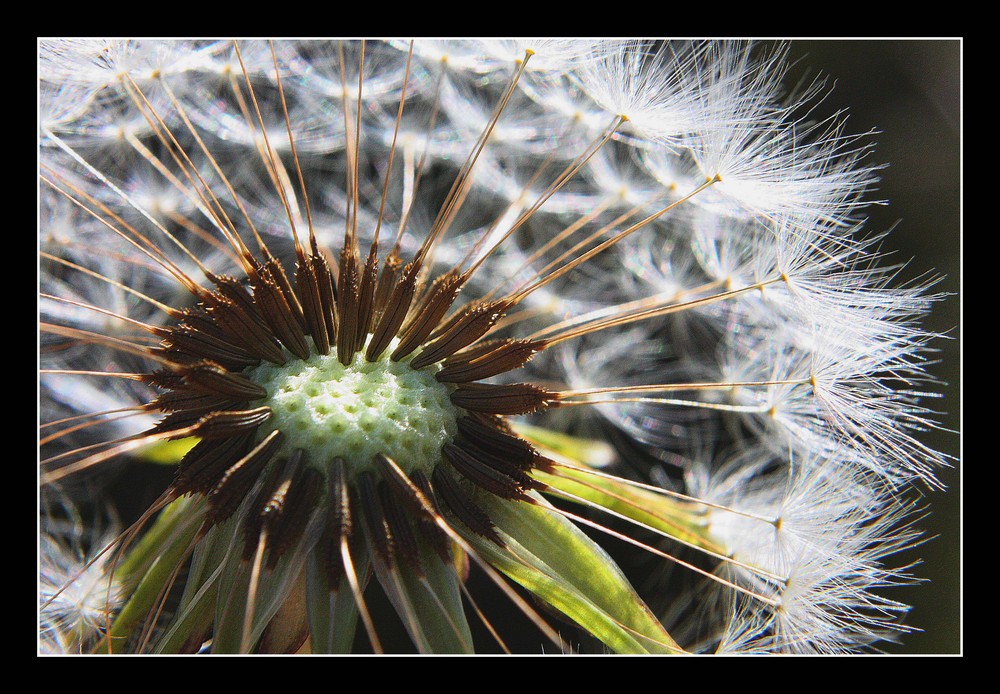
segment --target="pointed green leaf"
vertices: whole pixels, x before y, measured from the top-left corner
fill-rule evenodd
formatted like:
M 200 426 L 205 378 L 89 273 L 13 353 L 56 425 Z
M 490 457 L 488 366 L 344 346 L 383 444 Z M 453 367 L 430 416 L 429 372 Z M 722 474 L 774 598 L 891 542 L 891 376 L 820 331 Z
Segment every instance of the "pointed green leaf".
M 681 650 L 637 594 L 614 561 L 595 543 L 571 522 L 555 511 L 540 496 L 534 495 L 538 505 L 508 501 L 483 492 L 476 500 L 488 514 L 509 544 L 506 550 L 475 536 L 468 537 L 477 549 L 485 554 L 498 568 L 568 616 L 615 651 L 639 653 L 673 653 Z
M 522 422 L 513 422 L 512 426 L 517 433 L 538 447 L 574 461 L 578 464 L 596 468 L 601 468 L 609 465 L 618 458 L 613 446 L 606 441 L 597 439 L 588 439 L 575 436 L 562 432 L 535 426 Z
M 193 639 L 198 638 L 207 633 L 212 623 L 217 592 L 217 582 L 205 585 L 201 585 L 199 590 L 193 592 L 191 598 L 182 610 L 178 611 L 167 630 L 156 641 L 153 645 L 153 652 L 160 654 L 178 653 L 187 650 Z
M 192 526 L 196 531 L 200 524 L 205 507 L 200 498 L 182 497 L 175 500 L 162 509 L 143 535 L 134 545 L 128 548 L 123 558 L 116 566 L 115 573 L 117 579 L 127 584 L 139 581 L 176 540 L 179 533 L 186 536 L 190 534 Z
M 163 510 L 149 531 L 126 556 L 116 573 L 121 575 L 125 582 L 134 585 L 130 592 L 131 597 L 116 617 L 110 631 L 112 642 L 127 637 L 135 626 L 142 623 L 155 608 L 168 583 L 187 557 L 190 546 L 200 525 L 200 515 L 189 499 L 178 499 Z
M 415 606 L 424 636 L 432 653 L 474 653 L 473 641 L 462 601 L 458 578 L 453 563 L 445 564 L 435 552 L 421 542 L 421 563 L 424 573 L 423 578 L 405 570 L 402 578 L 407 592 Z
M 558 475 L 549 474 L 540 470 L 533 471 L 532 476 L 549 486 L 557 494 L 564 492 L 564 498 L 574 501 L 581 499 L 676 538 L 689 545 L 709 550 L 719 554 L 725 554 L 726 550 L 710 539 L 703 521 L 703 507 L 630 485 L 624 481 L 558 466 Z
M 421 577 L 410 567 L 392 560 L 387 562 L 374 551 L 371 556 L 376 576 L 418 650 L 423 653 L 473 653 L 473 642 L 462 604 L 456 574 L 451 566 L 444 566 L 441 560 L 425 543 L 421 543 L 420 559 L 425 576 Z
M 231 548 L 227 542 L 216 541 L 220 534 L 226 532 L 226 539 L 231 538 L 231 532 L 226 530 L 234 523 L 231 519 L 225 523 L 210 530 L 195 547 L 185 586 L 177 612 L 166 630 L 157 641 L 154 647 L 155 653 L 176 653 L 183 649 L 188 640 L 213 622 L 218 593 L 219 581 L 226 557 Z
M 312 653 L 341 654 L 351 653 L 358 619 L 358 607 L 345 577 L 335 586 L 331 587 L 325 551 L 312 551 L 307 560 L 307 606 L 310 628 Z M 369 571 L 368 551 L 359 551 L 353 559 L 359 576 L 364 577 Z
M 253 561 L 242 561 L 243 533 L 238 532 L 228 539 L 233 549 L 223 563 L 213 637 L 213 652 L 227 653 L 240 651 L 243 646 L 243 635 L 245 618 L 250 609 L 249 596 Z M 303 568 L 308 551 L 312 549 L 319 532 L 315 522 L 307 528 L 298 542 L 282 555 L 273 569 L 261 567 L 255 599 L 252 609 L 253 615 L 249 639 L 251 647 L 258 640 L 266 627 L 288 597 Z M 239 529 L 243 524 L 234 524 L 234 528 Z

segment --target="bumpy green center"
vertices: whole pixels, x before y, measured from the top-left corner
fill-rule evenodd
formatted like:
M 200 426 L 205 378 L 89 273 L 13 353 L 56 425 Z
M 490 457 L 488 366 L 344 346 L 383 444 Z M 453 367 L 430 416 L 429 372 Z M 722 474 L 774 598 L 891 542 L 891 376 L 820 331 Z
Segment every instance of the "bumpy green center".
M 246 375 L 268 391 L 266 402 L 274 416 L 259 430 L 262 436 L 277 428 L 284 434 L 283 447 L 287 455 L 296 449 L 304 449 L 310 463 L 320 467 L 338 457 L 343 458 L 352 472 L 370 469 L 373 457 L 380 452 L 394 460 L 405 470 L 421 469 L 429 473 L 441 460 L 441 446 L 455 437 L 457 412 L 449 397 L 452 388 L 436 380 L 437 365 L 414 370 L 407 360 L 396 362 L 389 360 L 391 346 L 378 361 L 368 362 L 360 351 L 347 367 L 339 363 L 335 347 L 328 355 L 315 354 L 306 360 L 292 359 L 282 366 L 266 363 L 247 370 Z

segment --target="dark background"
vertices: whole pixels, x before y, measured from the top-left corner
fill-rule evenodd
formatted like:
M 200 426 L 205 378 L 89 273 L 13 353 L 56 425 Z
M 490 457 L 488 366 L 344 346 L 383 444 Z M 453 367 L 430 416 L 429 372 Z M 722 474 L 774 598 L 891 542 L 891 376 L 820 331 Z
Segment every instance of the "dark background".
M 962 472 L 959 458 L 961 419 L 961 293 L 961 72 L 962 44 L 957 40 L 908 40 L 874 41 L 812 40 L 791 42 L 790 58 L 797 62 L 790 75 L 790 83 L 799 76 L 821 74 L 835 86 L 820 108 L 823 115 L 849 109 L 848 132 L 878 131 L 873 161 L 886 164 L 876 196 L 890 204 L 868 208 L 869 231 L 881 231 L 897 225 L 884 245 L 900 261 L 911 261 L 902 276 L 912 278 L 931 271 L 944 277 L 935 289 L 952 295 L 937 304 L 924 324 L 927 329 L 948 334 L 949 339 L 935 341 L 940 361 L 928 370 L 943 383 L 937 389 L 944 397 L 924 403 L 943 414 L 938 420 L 947 431 L 932 431 L 921 437 L 928 445 L 955 456 L 954 467 L 940 471 L 939 478 L 947 487 L 946 491 L 925 490 L 924 504 L 931 514 L 918 524 L 931 539 L 906 555 L 908 560 L 923 560 L 912 572 L 928 583 L 895 591 L 892 596 L 913 606 L 907 622 L 924 631 L 905 636 L 900 644 L 888 644 L 884 649 L 893 653 L 961 653 L 961 524 Z

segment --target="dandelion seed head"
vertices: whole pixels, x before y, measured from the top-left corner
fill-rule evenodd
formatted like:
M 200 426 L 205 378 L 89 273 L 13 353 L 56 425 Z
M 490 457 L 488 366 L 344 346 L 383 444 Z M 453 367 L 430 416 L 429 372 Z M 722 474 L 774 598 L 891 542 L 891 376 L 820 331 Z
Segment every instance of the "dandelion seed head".
M 356 627 L 374 652 L 387 651 L 371 586 L 378 584 L 414 650 L 469 653 L 481 646 L 471 625 L 481 620 L 496 650 L 511 650 L 491 620 L 498 606 L 478 604 L 474 580 L 488 579 L 557 651 L 568 644 L 512 582 L 615 652 L 859 651 L 900 632 L 905 608 L 882 593 L 910 579 L 893 555 L 918 541 L 905 495 L 914 483 L 931 484 L 947 457 L 919 442 L 917 431 L 935 426 L 925 371 L 932 338 L 919 324 L 936 299 L 931 278 L 904 284 L 860 221 L 879 167 L 869 162 L 869 136 L 850 134 L 844 116 L 813 117 L 823 81 L 786 92 L 787 50 L 729 41 L 44 42 L 40 46 L 42 165 L 43 484 L 67 482 L 151 449 L 177 459 L 173 479 L 112 548 L 123 553 L 123 581 L 150 609 L 140 620 L 116 622 L 120 595 L 93 605 L 124 651 L 339 652 L 353 648 Z M 632 578 L 664 589 L 639 592 L 602 546 L 609 536 L 674 569 Z M 66 577 L 66 623 L 84 623 L 86 592 Z

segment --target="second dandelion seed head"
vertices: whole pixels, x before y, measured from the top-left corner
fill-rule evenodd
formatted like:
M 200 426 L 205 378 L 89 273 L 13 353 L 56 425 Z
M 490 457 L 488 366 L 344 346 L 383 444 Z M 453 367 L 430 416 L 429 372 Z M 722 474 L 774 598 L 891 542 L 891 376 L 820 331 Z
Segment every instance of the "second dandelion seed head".
M 419 469 L 428 474 L 441 460 L 441 447 L 455 436 L 457 411 L 448 398 L 454 388 L 435 379 L 438 364 L 414 370 L 408 360 L 392 361 L 387 350 L 380 359 L 369 361 L 359 351 L 348 366 L 341 364 L 334 347 L 329 355 L 314 354 L 305 360 L 291 360 L 283 365 L 265 363 L 247 370 L 247 375 L 269 392 L 266 400 L 273 417 L 260 429 L 263 435 L 276 428 L 285 434 L 283 446 L 290 451 L 298 448 L 307 450 L 314 465 L 320 466 L 337 457 L 344 459 L 350 471 L 355 474 L 371 467 L 373 458 L 380 453 L 400 463 L 406 471 Z

